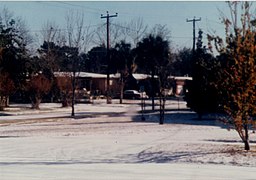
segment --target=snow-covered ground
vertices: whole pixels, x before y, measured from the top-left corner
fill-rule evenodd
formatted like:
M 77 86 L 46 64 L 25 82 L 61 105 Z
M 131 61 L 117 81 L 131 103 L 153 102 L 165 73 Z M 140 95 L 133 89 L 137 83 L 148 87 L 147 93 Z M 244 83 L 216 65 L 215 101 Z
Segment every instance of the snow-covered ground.
M 222 124 L 212 118 L 201 120 L 196 120 L 196 115 L 187 109 L 184 101 L 167 101 L 165 121 L 164 125 L 158 125 L 158 114 L 150 111 L 151 107 L 147 105 L 146 122 L 141 122 L 140 106 L 139 101 L 131 101 L 125 100 L 123 104 L 118 104 L 118 100 L 113 100 L 113 104 L 106 104 L 105 100 L 97 100 L 92 104 L 76 104 L 76 118 L 70 118 L 71 108 L 61 108 L 59 104 L 41 104 L 41 110 L 29 110 L 29 105 L 21 107 L 17 105 L 13 105 L 0 114 L 0 179 L 12 180 L 57 179 L 96 179 L 114 179 L 118 180 L 127 179 L 203 179 L 256 179 L 256 135 L 251 133 L 251 152 L 245 152 L 237 133 L 233 130 L 228 131 Z

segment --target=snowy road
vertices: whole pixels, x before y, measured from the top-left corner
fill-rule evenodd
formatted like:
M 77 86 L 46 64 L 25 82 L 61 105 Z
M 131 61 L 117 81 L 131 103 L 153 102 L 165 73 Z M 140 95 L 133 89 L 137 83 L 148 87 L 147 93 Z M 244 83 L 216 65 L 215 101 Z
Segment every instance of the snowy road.
M 222 165 L 212 165 L 190 164 L 180 164 L 174 163 L 176 164 L 87 164 L 83 165 L 79 164 L 59 164 L 51 165 L 47 164 L 29 165 L 8 165 L 3 168 L 1 166 L 0 175 L 2 180 L 43 180 L 41 179 L 54 180 L 58 179 L 65 180 L 255 180 L 255 168 L 241 167 Z

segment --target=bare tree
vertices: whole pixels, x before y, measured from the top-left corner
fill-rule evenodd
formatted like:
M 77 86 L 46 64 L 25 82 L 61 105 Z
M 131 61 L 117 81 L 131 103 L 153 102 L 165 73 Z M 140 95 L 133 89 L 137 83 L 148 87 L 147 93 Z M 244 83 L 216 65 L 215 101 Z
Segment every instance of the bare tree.
M 29 31 L 27 26 L 25 20 L 21 19 L 23 18 L 17 17 L 15 21 L 14 27 L 16 28 L 14 29 L 17 29 L 19 34 L 22 38 L 22 41 L 23 45 L 30 45 L 34 41 L 32 36 Z
M 77 47 L 81 48 L 82 32 L 82 31 L 84 24 L 84 18 L 82 13 L 82 15 L 77 13 L 76 16 L 73 11 L 69 11 L 66 16 L 65 18 L 66 20 L 67 31 L 67 35 L 68 45 L 71 47 Z
M 106 28 L 105 24 L 107 24 L 106 23 L 102 24 L 102 26 L 96 28 L 94 31 L 95 35 L 94 33 L 93 43 L 97 45 L 98 46 L 106 46 Z
M 84 26 L 84 34 L 82 38 L 83 42 L 83 49 L 80 50 L 84 50 L 82 51 L 87 52 L 89 48 L 89 47 L 91 44 L 93 39 L 93 35 L 94 33 L 92 29 L 92 26 L 90 25 L 86 26 Z
M 144 37 L 146 32 L 147 32 L 148 26 L 144 24 L 143 19 L 141 18 L 135 18 L 130 21 L 131 22 L 118 23 L 114 23 L 110 22 L 110 46 L 112 47 L 116 44 L 122 41 L 128 42 L 132 44 L 131 45 L 135 47 L 138 42 Z M 106 39 L 107 34 L 106 29 L 106 23 L 105 23 L 95 29 L 94 34 L 94 38 L 93 42 L 99 46 L 106 45 Z
M 58 25 L 54 22 L 52 21 L 48 21 L 44 24 L 43 24 L 41 33 L 43 41 L 48 42 L 54 42 L 54 43 L 60 40 L 58 39 L 60 36 L 61 32 Z
M 69 11 L 66 16 L 66 22 L 67 30 L 66 32 L 67 42 L 70 47 L 75 47 L 79 49 L 79 52 L 84 51 L 86 52 L 88 48 L 88 47 L 92 41 L 93 36 L 93 32 L 91 26 L 85 24 L 85 18 L 84 13 L 80 13 L 78 12 L 74 13 L 73 11 Z
M 127 25 L 128 28 L 126 28 L 126 32 L 128 36 L 132 39 L 134 46 L 136 46 L 136 45 L 145 35 L 148 29 L 148 26 L 144 24 L 144 22 L 142 18 L 135 18 L 131 20 Z
M 124 28 L 121 24 L 115 23 L 111 23 L 110 21 L 110 30 L 109 28 L 110 34 L 110 47 L 113 47 L 114 45 L 122 40 L 124 40 L 124 34 L 122 30 Z M 107 32 L 106 23 L 103 24 L 103 25 L 99 27 L 95 30 L 94 43 L 98 45 L 98 46 L 107 45 Z
M 75 109 L 74 105 L 75 99 L 75 91 L 77 78 L 75 77 L 79 76 L 80 66 L 78 54 L 82 49 L 86 49 L 85 46 L 85 42 L 88 43 L 88 38 L 87 41 L 84 41 L 85 37 L 90 38 L 89 34 L 88 36 L 89 29 L 85 30 L 84 31 L 85 23 L 84 18 L 84 14 L 82 13 L 77 12 L 76 15 L 73 11 L 69 11 L 66 16 L 67 34 L 67 43 L 70 49 L 75 51 L 67 56 L 72 56 L 68 58 L 72 61 L 72 74 L 71 78 L 72 88 L 72 100 L 71 104 L 72 108 L 71 116 L 74 117 L 75 115 Z
M 171 36 L 171 32 L 170 31 L 166 26 L 167 25 L 156 24 L 151 31 L 150 35 L 151 34 L 153 34 L 159 36 L 165 40 L 168 40 L 169 41 Z

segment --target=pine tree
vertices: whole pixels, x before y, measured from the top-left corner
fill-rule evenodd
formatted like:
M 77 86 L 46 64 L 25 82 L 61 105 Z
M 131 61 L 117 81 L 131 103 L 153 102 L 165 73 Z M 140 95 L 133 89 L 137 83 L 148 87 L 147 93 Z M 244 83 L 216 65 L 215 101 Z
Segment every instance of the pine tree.
M 217 111 L 218 101 L 216 90 L 212 84 L 213 81 L 214 83 L 214 78 L 217 67 L 217 65 L 215 59 L 211 54 L 207 53 L 204 47 L 203 48 L 202 37 L 203 39 L 202 35 L 203 31 L 199 30 L 198 37 L 197 48 L 192 57 L 192 73 L 191 73 L 193 80 L 188 82 L 187 83 L 187 92 L 185 95 L 185 99 L 187 103 L 188 108 L 189 107 L 198 114 L 198 119 L 202 119 L 202 116 L 205 114 L 215 112 Z

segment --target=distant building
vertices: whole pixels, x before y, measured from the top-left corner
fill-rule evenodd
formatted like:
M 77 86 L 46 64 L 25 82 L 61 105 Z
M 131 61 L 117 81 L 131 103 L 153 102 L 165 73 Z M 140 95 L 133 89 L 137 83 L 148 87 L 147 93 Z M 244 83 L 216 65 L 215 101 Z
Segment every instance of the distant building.
M 186 82 L 186 81 L 191 80 L 192 80 L 192 77 L 182 76 L 170 76 L 169 78 L 173 83 L 173 94 L 176 95 L 184 95 L 185 91 L 184 93 L 184 86 Z
M 107 86 L 107 76 L 106 74 L 102 74 L 85 72 L 78 72 L 76 73 L 77 81 L 77 89 L 84 90 L 88 92 L 92 95 L 104 95 L 106 94 Z M 126 85 L 124 89 L 132 89 L 139 90 L 141 85 L 145 85 L 145 83 L 149 83 L 149 78 L 150 80 L 151 76 L 147 74 L 137 74 L 135 73 L 127 80 Z M 182 95 L 183 93 L 183 88 L 187 80 L 192 80 L 192 78 L 190 77 L 180 77 L 170 76 L 168 79 L 172 82 L 173 86 L 170 90 L 171 91 L 173 95 Z M 118 96 L 119 93 L 120 95 L 120 74 L 118 73 L 116 74 L 111 74 L 110 77 L 110 86 L 109 88 L 113 96 Z M 56 72 L 54 73 L 55 77 L 66 76 L 72 76 L 72 73 L 64 72 Z M 154 77 L 157 78 L 157 76 Z

